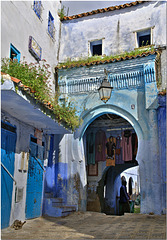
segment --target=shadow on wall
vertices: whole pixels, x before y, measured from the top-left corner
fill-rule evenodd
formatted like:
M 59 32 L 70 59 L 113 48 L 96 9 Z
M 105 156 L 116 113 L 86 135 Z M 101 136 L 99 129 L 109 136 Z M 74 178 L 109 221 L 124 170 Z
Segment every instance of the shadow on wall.
M 111 166 L 112 167 L 106 167 L 103 173 L 103 175 L 100 181 L 98 182 L 97 193 L 100 201 L 101 211 L 102 212 L 109 215 L 118 215 L 119 213 L 119 203 L 115 195 L 115 186 L 117 178 L 123 171 L 127 169 L 138 165 L 137 161 L 133 162 L 135 163 L 129 163 L 116 165 L 115 167 Z M 106 185 L 105 198 L 104 195 L 104 188 Z
M 54 202 L 55 199 L 61 199 L 61 206 L 56 206 L 57 208 L 61 208 L 67 206 L 75 206 L 76 210 L 79 211 L 86 211 L 86 195 L 87 185 L 83 186 L 83 185 L 78 172 L 74 174 L 69 178 L 67 178 L 67 169 L 68 165 L 64 163 L 58 163 L 59 167 L 58 165 L 59 172 L 57 176 L 56 185 L 51 187 L 49 192 L 46 192 L 46 189 L 48 190 L 48 186 L 46 187 L 46 180 L 45 183 L 44 193 L 43 210 L 43 215 L 45 215 L 52 216 L 57 217 L 57 213 L 58 209 L 55 208 L 53 203 L 53 206 L 49 206 L 49 207 L 45 204 L 49 198 L 51 199 L 50 204 L 52 205 L 52 201 Z M 49 213 L 52 209 L 52 215 Z

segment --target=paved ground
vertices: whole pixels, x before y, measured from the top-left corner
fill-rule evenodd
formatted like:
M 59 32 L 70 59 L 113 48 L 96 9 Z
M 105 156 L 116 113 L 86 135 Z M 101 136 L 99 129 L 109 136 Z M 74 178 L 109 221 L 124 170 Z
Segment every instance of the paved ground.
M 44 218 L 42 217 L 26 221 L 21 230 L 16 230 L 10 227 L 2 230 L 1 233 L 1 238 L 4 239 L 166 239 L 166 215 L 157 216 L 153 215 L 133 214 L 128 213 L 123 216 L 116 216 L 106 215 L 102 213 L 90 212 L 77 212 L 67 217 L 61 218 L 54 218 L 50 217 Z

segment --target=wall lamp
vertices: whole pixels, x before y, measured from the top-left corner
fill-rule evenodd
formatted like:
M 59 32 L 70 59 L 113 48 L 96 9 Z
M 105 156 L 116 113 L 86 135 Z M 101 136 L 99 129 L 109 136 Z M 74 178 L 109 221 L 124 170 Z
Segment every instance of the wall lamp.
M 101 84 L 101 85 L 98 90 L 99 94 L 101 100 L 105 103 L 110 99 L 111 95 L 111 94 L 113 87 L 111 87 L 111 86 L 107 79 L 107 71 L 108 70 L 104 69 L 105 76 Z

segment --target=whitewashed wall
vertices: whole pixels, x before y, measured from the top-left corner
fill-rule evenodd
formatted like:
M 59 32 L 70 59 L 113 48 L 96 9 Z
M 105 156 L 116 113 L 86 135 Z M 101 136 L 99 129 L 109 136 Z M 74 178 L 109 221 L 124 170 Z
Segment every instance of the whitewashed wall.
M 25 214 L 26 194 L 27 179 L 28 161 L 28 157 L 27 153 L 29 153 L 29 149 L 30 137 L 31 134 L 34 135 L 34 128 L 25 124 L 14 118 L 7 113 L 6 112 L 2 112 L 2 117 L 1 115 L 2 120 L 8 120 L 11 124 L 16 126 L 17 135 L 16 148 L 15 158 L 14 167 L 14 180 L 15 178 L 17 184 L 15 185 L 13 181 L 13 190 L 12 197 L 11 210 L 10 221 L 10 225 L 17 219 L 22 221 L 25 220 Z M 22 187 L 23 189 L 23 195 L 22 199 L 18 202 L 15 202 L 15 193 L 16 187 L 21 189 Z M 24 160 L 24 165 L 22 170 L 27 170 L 25 171 L 19 171 L 21 168 L 22 157 L 22 153 L 25 153 Z
M 117 10 L 107 12 L 84 17 L 73 20 L 67 20 L 62 22 L 62 26 L 60 60 L 63 61 L 69 58 L 89 57 L 89 41 L 98 40 L 103 39 L 103 54 L 108 55 L 121 53 L 122 52 L 134 50 L 135 47 L 136 49 L 135 31 L 139 31 L 148 28 L 153 28 L 152 39 L 153 37 L 153 44 L 157 46 L 166 44 L 166 2 L 160 2 L 152 1 L 134 6 L 128 8 Z
M 61 35 L 60 62 L 66 61 L 67 59 L 76 60 L 80 58 L 87 58 L 90 54 L 90 46 L 89 42 L 102 39 L 102 54 L 107 56 L 119 54 L 127 51 L 131 51 L 137 48 L 136 32 L 150 28 L 152 28 L 152 32 L 151 36 L 152 40 L 152 44 L 156 47 L 166 45 L 166 1 L 150 1 L 141 4 L 123 9 L 106 12 L 80 18 L 73 20 L 67 20 L 62 22 Z M 166 88 L 166 52 L 163 51 L 162 54 L 161 66 L 162 82 L 162 88 Z
M 42 49 L 42 59 L 46 59 L 47 63 L 51 65 L 52 79 L 51 81 L 53 93 L 55 89 L 54 82 L 54 78 L 53 71 L 54 73 L 54 68 L 57 64 L 58 60 L 57 59 L 57 54 L 59 42 L 59 22 L 60 24 L 59 18 L 57 12 L 61 7 L 60 5 L 60 1 L 42 1 L 43 8 L 41 18 L 42 16 L 42 21 L 40 21 L 33 9 L 33 1 L 3 1 L 1 4 L 1 57 L 10 57 L 10 43 L 12 43 L 21 54 L 21 60 L 23 60 L 23 56 L 25 56 L 25 59 L 28 63 L 33 62 L 37 62 L 28 50 L 28 46 L 29 36 L 32 36 L 40 46 Z M 48 33 L 48 18 L 49 10 L 54 18 L 55 28 L 56 29 L 55 34 L 55 41 L 52 40 Z

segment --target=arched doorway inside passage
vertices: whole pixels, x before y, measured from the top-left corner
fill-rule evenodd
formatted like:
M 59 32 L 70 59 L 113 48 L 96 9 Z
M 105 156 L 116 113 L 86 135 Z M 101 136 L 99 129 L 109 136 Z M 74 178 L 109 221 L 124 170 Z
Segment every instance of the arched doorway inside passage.
M 138 144 L 138 140 L 137 135 L 133 127 L 128 121 L 121 117 L 115 114 L 107 113 L 96 118 L 88 127 L 85 132 L 83 136 L 86 156 L 87 182 L 87 211 L 94 211 L 103 212 L 107 214 L 119 215 L 119 191 L 121 184 L 120 175 L 124 170 L 139 165 L 136 159 Z

